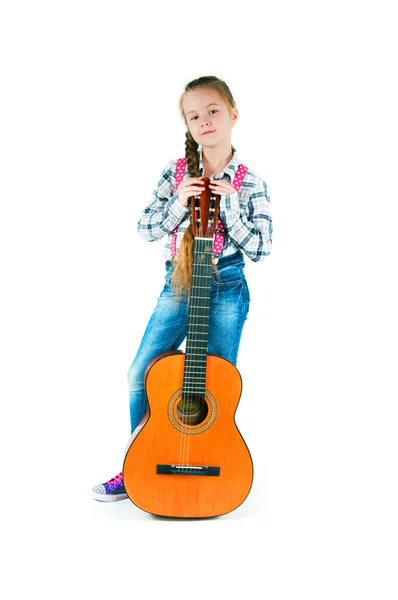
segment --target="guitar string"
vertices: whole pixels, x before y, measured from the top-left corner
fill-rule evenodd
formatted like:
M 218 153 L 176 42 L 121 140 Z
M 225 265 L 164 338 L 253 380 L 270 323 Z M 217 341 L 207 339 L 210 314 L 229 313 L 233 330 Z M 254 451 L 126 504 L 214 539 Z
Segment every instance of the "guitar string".
M 208 268 L 207 261 L 207 255 L 211 240 L 204 240 L 200 239 L 195 242 L 196 246 L 194 254 L 196 261 L 193 270 L 193 278 L 192 282 L 193 286 L 191 296 L 191 305 L 192 323 L 191 321 L 190 352 L 191 361 L 188 365 L 187 374 L 188 398 L 194 405 L 199 404 L 198 412 L 200 416 L 202 396 L 204 394 L 203 373 L 206 377 L 206 364 L 208 335 L 204 336 L 206 339 L 206 349 L 201 343 L 199 346 L 198 334 L 203 325 L 208 325 L 206 317 L 206 296 L 202 297 L 202 289 L 206 289 L 206 285 L 202 287 L 203 280 L 207 273 Z M 187 433 L 186 437 L 184 464 L 190 464 L 190 458 L 191 435 Z M 200 209 L 198 212 L 200 217 Z
M 189 362 L 184 370 L 186 389 L 184 394 L 187 404 L 200 401 L 198 412 L 200 416 L 203 403 L 206 403 L 206 382 L 208 339 L 208 331 L 210 312 L 210 286 L 202 285 L 205 278 L 211 277 L 212 261 L 208 264 L 206 254 L 212 254 L 212 246 L 213 240 L 210 238 L 206 240 L 195 240 L 194 257 L 198 258 L 199 254 L 204 253 L 205 257 L 202 263 L 197 263 L 193 266 L 192 287 L 194 302 L 191 298 L 188 328 L 191 330 L 188 339 L 188 349 L 186 353 L 186 359 L 189 354 Z M 191 441 L 191 435 L 183 430 L 182 443 L 180 437 L 180 464 L 189 465 L 189 461 Z M 198 333 L 204 333 L 206 327 L 206 349 L 199 342 Z M 214 205 L 214 198 L 211 197 L 210 206 Z M 206 289 L 206 295 L 202 296 L 202 289 Z M 205 373 L 197 367 L 204 368 Z M 203 380 L 202 374 L 205 375 L 205 379 Z M 207 417 L 208 408 L 204 419 Z
M 185 378 L 185 389 L 184 393 L 188 418 L 188 426 L 192 425 L 190 417 L 191 409 L 196 408 L 196 404 L 200 393 L 200 388 L 199 375 L 201 371 L 202 363 L 200 359 L 200 351 L 197 347 L 199 324 L 202 320 L 201 308 L 200 295 L 199 283 L 204 273 L 203 263 L 198 262 L 203 245 L 202 240 L 195 240 L 194 255 L 194 261 L 192 277 L 189 316 L 189 334 L 187 342 Z M 187 465 L 190 464 L 190 449 L 191 443 L 189 431 L 187 427 L 184 432 L 184 443 L 183 464 Z
M 199 342 L 199 330 L 206 324 L 205 313 L 206 298 L 202 296 L 202 283 L 207 270 L 206 259 L 206 245 L 203 240 L 196 240 L 195 259 L 198 261 L 201 254 L 204 253 L 204 262 L 196 262 L 194 266 L 193 273 L 191 299 L 191 327 L 188 352 L 189 352 L 189 362 L 186 373 L 187 395 L 188 405 L 190 402 L 200 415 L 201 405 L 201 401 L 203 394 L 203 367 L 205 367 L 203 359 L 206 359 L 207 350 Z M 184 464 L 190 464 L 190 457 L 191 436 L 187 433 L 186 438 Z
M 188 300 L 188 321 L 187 340 L 185 352 L 184 367 L 183 377 L 182 396 L 182 404 L 181 415 L 182 427 L 180 433 L 180 449 L 179 464 L 183 465 L 185 464 L 186 448 L 186 439 L 187 435 L 185 429 L 184 417 L 186 409 L 186 392 L 185 392 L 187 380 L 187 373 L 188 365 L 187 360 L 188 354 L 189 348 L 188 350 L 189 335 L 188 333 L 192 317 L 190 305 Z M 192 202 L 194 202 L 194 214 L 196 209 L 196 197 L 192 197 Z M 191 268 L 194 269 L 194 264 Z M 192 280 L 191 285 L 192 287 Z
M 190 349 L 189 344 L 190 338 L 189 329 L 192 325 L 192 322 L 194 318 L 194 313 L 191 302 L 188 303 L 188 322 L 187 341 L 186 345 L 184 367 L 182 394 L 182 416 L 181 420 L 183 424 L 180 433 L 180 441 L 179 464 L 185 465 L 187 460 L 187 441 L 188 433 L 186 433 L 186 429 L 184 421 L 184 411 L 186 411 L 186 404 L 188 400 L 186 394 L 188 367 L 187 359 L 190 354 Z M 194 196 L 192 200 L 194 202 L 193 213 L 196 214 L 198 197 Z M 195 244 L 194 246 L 193 258 L 195 263 Z M 192 273 L 194 273 L 195 266 L 193 263 L 192 269 Z M 193 277 L 192 275 L 191 286 L 191 290 L 193 283 Z M 197 242 L 194 239 L 194 244 Z

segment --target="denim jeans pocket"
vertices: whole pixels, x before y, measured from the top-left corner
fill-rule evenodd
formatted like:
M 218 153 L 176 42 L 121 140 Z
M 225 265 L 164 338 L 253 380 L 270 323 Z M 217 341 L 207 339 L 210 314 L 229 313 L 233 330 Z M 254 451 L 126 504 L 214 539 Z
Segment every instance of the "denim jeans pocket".
M 227 288 L 231 290 L 238 286 L 241 286 L 245 278 L 242 267 L 235 265 L 229 265 L 224 267 L 220 268 L 219 267 L 212 277 L 212 282 L 213 286 L 217 289 L 222 289 Z

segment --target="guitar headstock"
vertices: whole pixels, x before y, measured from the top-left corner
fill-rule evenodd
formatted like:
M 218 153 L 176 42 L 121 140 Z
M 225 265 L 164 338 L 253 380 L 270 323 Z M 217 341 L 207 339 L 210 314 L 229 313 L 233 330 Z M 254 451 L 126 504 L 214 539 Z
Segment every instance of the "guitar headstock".
M 210 182 L 210 178 L 204 177 L 203 180 L 205 188 L 200 195 L 192 197 L 191 205 L 192 211 L 192 225 L 194 237 L 207 238 L 213 238 L 217 223 L 220 195 L 214 193 L 209 186 Z

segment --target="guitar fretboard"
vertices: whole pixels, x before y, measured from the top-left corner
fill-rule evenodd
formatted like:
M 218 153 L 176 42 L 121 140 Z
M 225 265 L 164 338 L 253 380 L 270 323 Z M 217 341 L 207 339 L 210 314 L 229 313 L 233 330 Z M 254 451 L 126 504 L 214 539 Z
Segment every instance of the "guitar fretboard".
M 193 267 L 188 317 L 188 329 L 185 354 L 185 360 L 183 384 L 183 399 L 188 401 L 198 396 L 204 397 L 206 377 L 206 365 L 208 346 L 208 334 L 210 307 L 210 297 L 212 273 L 212 252 L 213 240 L 206 238 L 195 238 Z

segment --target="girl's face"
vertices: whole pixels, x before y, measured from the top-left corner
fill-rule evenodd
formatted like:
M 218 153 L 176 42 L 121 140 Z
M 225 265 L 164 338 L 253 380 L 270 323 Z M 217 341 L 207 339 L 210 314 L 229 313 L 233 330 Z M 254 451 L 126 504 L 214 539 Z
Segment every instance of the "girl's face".
M 183 107 L 188 127 L 191 134 L 194 139 L 199 145 L 213 147 L 217 146 L 226 141 L 230 142 L 231 138 L 231 131 L 238 118 L 238 110 L 227 105 L 215 90 L 198 89 L 186 92 L 183 99 Z M 212 132 L 207 134 L 208 130 Z

